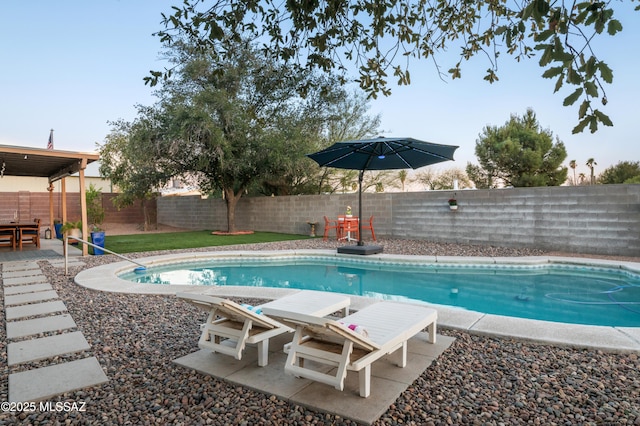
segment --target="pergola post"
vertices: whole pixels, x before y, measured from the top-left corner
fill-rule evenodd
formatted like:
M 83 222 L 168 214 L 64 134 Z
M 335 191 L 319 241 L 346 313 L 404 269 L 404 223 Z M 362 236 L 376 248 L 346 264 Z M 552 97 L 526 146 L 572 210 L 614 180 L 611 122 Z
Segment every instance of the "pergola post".
M 55 229 L 53 221 L 54 219 L 53 197 L 53 193 L 54 189 L 53 185 L 50 181 L 48 188 L 47 189 L 49 193 L 49 220 L 51 236 L 53 239 L 55 235 Z
M 61 213 L 62 215 L 61 220 L 63 224 L 67 222 L 67 207 L 66 186 L 66 180 L 67 179 L 64 178 L 60 179 L 61 189 L 60 189 L 62 197 L 61 200 Z
M 85 176 L 86 160 L 83 159 L 80 166 L 79 175 L 79 180 L 80 202 L 81 208 L 82 230 L 82 235 L 84 240 L 87 241 L 89 240 L 89 234 L 88 230 L 86 204 Z M 88 255 L 88 247 L 86 244 L 82 244 L 82 253 L 83 257 Z

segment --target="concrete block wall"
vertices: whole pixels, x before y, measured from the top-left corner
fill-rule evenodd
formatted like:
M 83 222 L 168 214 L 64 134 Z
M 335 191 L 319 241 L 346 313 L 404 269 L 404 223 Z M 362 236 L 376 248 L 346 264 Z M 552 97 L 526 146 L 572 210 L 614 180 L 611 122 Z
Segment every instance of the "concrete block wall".
M 226 211 L 226 207 L 224 201 L 220 199 L 203 199 L 199 196 L 185 196 L 183 197 L 173 196 L 163 197 L 158 199 L 158 222 L 163 224 L 191 229 L 221 229 L 226 226 Z
M 105 211 L 105 223 L 136 223 L 141 224 L 145 221 L 143 205 L 141 201 L 134 202 L 133 205 L 118 209 L 114 204 L 114 200 L 118 194 L 110 193 L 102 193 L 102 205 Z M 145 203 L 151 220 L 155 219 L 157 214 L 157 207 L 156 200 L 147 200 Z
M 448 208 L 443 199 L 436 205 L 428 202 L 419 203 L 414 199 L 398 197 L 394 206 L 394 236 L 410 238 L 415 234 L 436 241 L 518 247 L 525 247 L 581 253 L 620 255 L 640 255 L 640 185 L 603 185 L 587 187 L 524 188 L 493 190 L 459 191 L 456 196 L 459 206 L 456 212 L 447 212 Z
M 241 230 L 252 230 L 287 233 L 304 235 L 309 233 L 310 228 L 307 222 L 318 222 L 317 233 L 323 234 L 324 226 L 324 215 L 334 219 L 340 214 L 345 214 L 346 206 L 352 206 L 353 214 L 357 214 L 358 203 L 357 194 L 344 194 L 241 198 L 236 208 L 236 229 Z M 202 199 L 198 196 L 185 196 L 183 197 L 163 197 L 158 199 L 158 223 L 191 229 L 227 230 L 226 202 L 221 199 Z M 375 229 L 387 235 L 391 234 L 391 194 L 363 194 L 363 211 L 366 217 L 375 215 Z
M 4 192 L 0 192 L 0 222 L 9 222 L 14 220 L 14 216 L 18 213 L 19 209 L 19 197 L 18 192 L 8 193 Z
M 43 227 L 49 227 L 49 192 L 40 192 L 36 193 L 27 191 L 19 191 L 17 192 L 0 192 L 0 221 L 5 222 L 13 219 L 14 212 L 17 211 L 18 215 L 20 221 L 31 221 L 35 218 L 40 218 Z M 67 194 L 67 210 L 69 215 L 75 216 L 77 211 L 78 219 L 80 216 L 80 205 L 79 194 Z M 61 208 L 60 203 L 61 199 L 59 194 L 55 193 L 52 198 L 53 204 L 54 218 L 60 217 Z
M 550 187 L 455 191 L 459 206 L 456 212 L 450 211 L 447 200 L 454 195 L 454 191 L 436 191 L 400 193 L 363 194 L 363 217 L 375 216 L 374 225 L 377 235 L 401 238 L 425 239 L 433 241 L 544 249 L 577 253 L 640 256 L 640 185 L 596 185 L 573 187 Z M 317 233 L 322 235 L 324 224 L 323 215 L 333 218 L 345 212 L 347 204 L 353 207 L 353 214 L 358 214 L 357 194 L 345 194 L 243 198 L 238 202 L 236 218 L 237 229 L 290 233 L 303 235 L 309 232 L 308 221 L 318 222 Z M 158 200 L 158 222 L 193 229 L 227 230 L 226 207 L 223 200 L 194 197 L 165 197 Z M 370 240 L 370 235 L 364 235 L 364 240 Z

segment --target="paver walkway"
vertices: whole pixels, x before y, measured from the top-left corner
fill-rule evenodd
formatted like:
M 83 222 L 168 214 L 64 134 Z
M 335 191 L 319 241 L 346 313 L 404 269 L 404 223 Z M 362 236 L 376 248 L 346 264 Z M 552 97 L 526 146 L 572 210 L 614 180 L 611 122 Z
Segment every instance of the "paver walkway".
M 108 378 L 95 357 L 87 357 L 71 361 L 56 363 L 56 357 L 66 354 L 87 352 L 91 347 L 68 312 L 64 303 L 49 283 L 36 261 L 3 262 L 1 275 L 4 298 L 4 311 L 6 323 L 7 351 L 7 362 L 10 369 L 8 380 L 8 393 L 10 402 L 31 402 L 43 400 L 63 393 L 107 382 Z M 41 367 L 25 368 L 24 364 L 48 360 L 52 363 Z M 80 264 L 75 259 L 73 265 Z M 52 261 L 53 266 L 61 266 Z

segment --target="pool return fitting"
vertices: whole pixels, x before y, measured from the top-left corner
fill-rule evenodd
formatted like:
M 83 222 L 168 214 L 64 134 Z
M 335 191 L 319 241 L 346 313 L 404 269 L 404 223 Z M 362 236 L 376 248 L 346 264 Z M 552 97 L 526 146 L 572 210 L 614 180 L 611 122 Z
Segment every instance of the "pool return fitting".
M 88 245 L 95 249 L 99 249 L 114 255 L 120 258 L 140 266 L 134 268 L 134 272 L 138 273 L 146 271 L 147 267 L 143 264 L 107 249 L 103 247 L 101 247 L 77 237 L 73 237 L 72 239 Z M 69 238 L 66 234 L 63 239 L 64 263 L 65 275 L 68 275 L 68 240 Z

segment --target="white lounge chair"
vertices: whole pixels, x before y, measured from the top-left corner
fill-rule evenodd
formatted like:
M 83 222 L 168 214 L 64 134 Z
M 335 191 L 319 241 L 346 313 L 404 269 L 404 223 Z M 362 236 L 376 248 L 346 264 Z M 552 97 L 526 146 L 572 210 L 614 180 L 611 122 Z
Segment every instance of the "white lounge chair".
M 177 293 L 178 297 L 210 313 L 202 329 L 202 333 L 198 344 L 201 349 L 209 349 L 216 352 L 232 356 L 240 361 L 246 344 L 256 344 L 258 351 L 258 366 L 266 366 L 268 362 L 269 339 L 280 334 L 294 330 L 264 315 L 260 314 L 230 300 L 204 295 L 184 293 Z M 291 295 L 272 301 L 260 306 L 261 310 L 268 307 L 290 311 L 310 313 L 322 317 L 343 309 L 347 315 L 350 302 L 349 296 L 334 293 L 307 291 L 301 291 Z
M 399 367 L 405 367 L 407 360 L 407 341 L 421 331 L 428 329 L 428 342 L 435 343 L 437 314 L 435 310 L 416 305 L 391 302 L 380 302 L 367 307 L 338 321 L 302 314 L 263 308 L 264 313 L 295 329 L 294 340 L 288 348 L 288 355 L 284 372 L 330 385 L 342 391 L 348 370 L 359 371 L 359 392 L 362 397 L 370 396 L 371 378 L 371 364 L 382 357 L 400 350 Z M 304 360 L 310 360 L 318 363 L 335 367 L 335 374 L 321 371 L 304 364 Z M 368 336 L 353 331 L 349 326 L 364 329 Z

